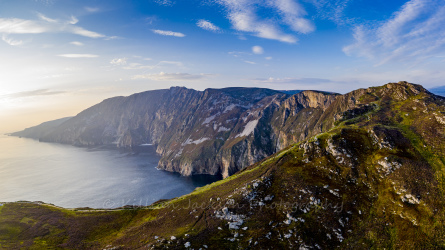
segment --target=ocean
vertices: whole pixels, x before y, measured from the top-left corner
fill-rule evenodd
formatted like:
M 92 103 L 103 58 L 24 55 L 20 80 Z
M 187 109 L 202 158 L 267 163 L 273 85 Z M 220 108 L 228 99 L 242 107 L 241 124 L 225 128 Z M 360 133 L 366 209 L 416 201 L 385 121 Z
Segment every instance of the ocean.
M 204 175 L 184 177 L 176 173 L 161 171 L 156 169 L 160 157 L 156 154 L 154 146 L 147 145 L 139 147 L 131 151 L 100 147 L 92 148 L 84 148 L 67 145 L 41 142 L 31 139 L 0 135 L 0 202 L 10 202 L 23 200 L 30 201 L 41 201 L 63 207 L 68 208 L 88 207 L 95 208 L 115 208 L 127 205 L 140 205 L 145 206 L 161 199 L 168 199 L 176 197 L 192 192 L 196 187 L 200 187 L 218 180 L 219 177 Z

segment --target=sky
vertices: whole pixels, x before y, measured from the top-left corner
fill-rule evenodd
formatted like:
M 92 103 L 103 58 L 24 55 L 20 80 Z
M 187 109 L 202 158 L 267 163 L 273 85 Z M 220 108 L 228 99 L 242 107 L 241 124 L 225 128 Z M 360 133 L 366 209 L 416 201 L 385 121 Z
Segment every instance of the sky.
M 353 90 L 402 80 L 420 84 L 427 88 L 445 85 L 445 0 L 216 0 L 0 0 L 0 133 L 12 132 L 50 120 L 74 115 L 108 97 L 129 95 L 136 92 L 180 86 L 200 90 L 235 86 L 268 88 L 283 90 L 321 90 L 345 93 Z

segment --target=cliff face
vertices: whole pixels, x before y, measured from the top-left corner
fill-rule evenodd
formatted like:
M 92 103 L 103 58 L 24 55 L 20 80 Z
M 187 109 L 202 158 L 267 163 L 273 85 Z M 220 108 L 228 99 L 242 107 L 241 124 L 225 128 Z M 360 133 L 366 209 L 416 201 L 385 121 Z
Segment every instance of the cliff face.
M 126 97 L 117 97 L 108 99 L 82 112 L 77 116 L 41 137 L 41 141 L 64 143 L 80 146 L 90 146 L 108 144 L 114 144 L 118 147 L 130 147 L 148 143 L 156 145 L 157 151 L 162 157 L 159 164 L 159 168 L 169 171 L 179 172 L 184 175 L 199 174 L 221 174 L 225 177 L 277 151 L 275 144 L 276 137 L 273 133 L 269 124 L 274 112 L 289 95 L 274 90 L 254 88 L 242 88 L 208 89 L 204 91 L 197 91 L 184 88 L 176 87 L 166 90 L 150 91 L 136 94 Z
M 162 157 L 158 168 L 169 171 L 178 172 L 183 175 L 202 174 L 219 174 L 226 177 L 242 169 L 295 143 L 322 132 L 326 132 L 343 119 L 370 112 L 380 107 L 372 103 L 378 100 L 403 100 L 421 92 L 428 92 L 420 86 L 401 82 L 368 89 L 361 89 L 342 95 L 312 91 L 303 91 L 292 95 L 268 89 L 248 88 L 208 89 L 204 91 L 197 91 L 180 87 L 175 87 L 170 89 L 144 92 L 125 97 L 110 98 L 82 112 L 41 137 L 41 141 L 65 143 L 82 146 L 114 144 L 118 147 L 130 147 L 142 144 L 154 144 Z

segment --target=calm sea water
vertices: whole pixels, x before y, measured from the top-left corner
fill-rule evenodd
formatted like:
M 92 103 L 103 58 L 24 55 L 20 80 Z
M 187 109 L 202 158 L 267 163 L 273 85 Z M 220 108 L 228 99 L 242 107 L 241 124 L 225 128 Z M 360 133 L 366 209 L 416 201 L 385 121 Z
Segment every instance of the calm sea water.
M 148 205 L 160 199 L 169 199 L 189 193 L 196 188 L 218 180 L 219 178 L 205 175 L 190 177 L 183 177 L 178 174 L 160 171 L 155 168 L 160 158 L 156 155 L 154 147 L 148 146 L 141 147 L 135 152 L 125 152 L 114 149 L 93 148 L 95 149 L 80 148 L 66 145 L 39 142 L 35 140 L 0 135 L 0 201 L 6 202 L 22 200 L 33 201 L 41 201 L 68 208 L 84 207 L 101 208 L 114 208 L 126 205 Z

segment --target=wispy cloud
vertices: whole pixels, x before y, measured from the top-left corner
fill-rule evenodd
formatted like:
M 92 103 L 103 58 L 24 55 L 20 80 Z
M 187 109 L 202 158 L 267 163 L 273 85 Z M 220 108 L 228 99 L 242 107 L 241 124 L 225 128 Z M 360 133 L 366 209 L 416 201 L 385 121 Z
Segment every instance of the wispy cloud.
M 93 54 L 61 54 L 57 56 L 60 56 L 58 57 L 74 58 L 96 58 L 100 56 Z
M 127 58 L 115 58 L 111 60 L 110 63 L 110 64 L 117 65 L 126 65 L 127 63 Z
M 350 56 L 364 57 L 375 61 L 377 66 L 396 61 L 403 62 L 409 61 L 416 63 L 435 56 L 437 54 L 445 51 L 445 6 L 437 5 L 435 1 L 431 0 L 410 0 L 402 6 L 400 10 L 396 12 L 387 20 L 374 26 L 368 25 L 361 25 L 354 27 L 354 43 L 343 48 L 344 53 Z
M 218 0 L 217 2 L 225 7 L 227 12 L 227 17 L 237 31 L 246 32 L 258 37 L 276 40 L 289 43 L 296 43 L 298 40 L 295 35 L 284 32 L 282 26 L 283 24 L 295 32 L 306 34 L 314 31 L 315 27 L 311 21 L 305 18 L 306 14 L 307 14 L 303 6 L 296 1 L 292 0 L 260 1 L 261 0 Z M 271 14 L 275 14 L 279 16 L 279 18 L 262 18 L 256 14 L 262 8 L 266 8 Z
M 131 63 L 122 68 L 125 69 L 130 70 L 147 69 L 151 69 L 160 68 L 163 66 L 167 65 L 171 65 L 179 67 L 183 67 L 183 63 L 182 62 L 174 61 L 161 61 L 154 65 L 144 65 L 140 63 Z M 148 61 L 153 59 L 148 58 L 144 58 L 141 60 L 145 60 Z
M 47 17 L 40 13 L 37 13 L 38 16 L 41 20 L 52 23 L 57 23 L 57 20 L 49 18 L 50 17 Z
M 75 16 L 71 16 L 71 20 L 69 20 L 69 23 L 75 25 L 73 24 L 77 24 L 79 21 Z
M 3 34 L 2 36 L 2 40 L 8 44 L 12 46 L 18 46 L 23 44 L 24 42 L 21 40 L 14 40 L 14 39 L 7 36 L 8 35 Z
M 241 57 L 247 55 L 251 55 L 250 53 L 239 51 L 230 51 L 232 52 L 228 52 L 228 54 L 233 56 L 236 57 Z
M 317 18 L 319 18 L 333 21 L 335 23 L 338 25 L 343 25 L 352 23 L 353 19 L 345 16 L 345 10 L 353 0 L 306 0 L 311 3 L 316 7 L 317 13 Z
M 66 91 L 54 91 L 47 89 L 37 89 L 39 90 L 26 91 L 18 92 L 10 94 L 0 96 L 0 97 L 7 98 L 22 98 L 40 96 L 44 96 L 57 95 L 66 93 Z
M 146 79 L 158 81 L 182 81 L 199 80 L 204 79 L 212 75 L 213 74 L 205 74 L 203 73 L 199 74 L 179 73 L 169 73 L 161 72 L 158 74 L 154 74 L 136 75 L 131 78 L 135 80 L 138 79 Z
M 150 16 L 148 16 L 144 18 L 144 22 L 149 25 L 151 25 L 158 20 L 158 17 L 154 15 Z
M 197 26 L 203 29 L 211 31 L 216 32 L 220 31 L 221 29 L 209 21 L 202 19 L 197 22 Z
M 175 2 L 171 0 L 153 0 L 158 4 L 164 6 L 171 6 L 175 4 Z
M 255 65 L 256 63 L 256 62 L 244 60 L 244 62 L 250 64 Z
M 74 42 L 70 42 L 70 44 L 78 46 L 82 46 L 85 45 L 81 42 L 77 41 L 72 41 Z
M 87 7 L 89 6 L 85 7 L 85 10 L 88 12 L 92 13 L 100 11 L 100 9 L 96 7 Z
M 260 46 L 253 46 L 252 48 L 252 52 L 255 54 L 262 54 L 264 53 L 264 49 Z
M 161 30 L 151 30 L 155 33 L 161 35 L 168 36 L 183 37 L 187 36 L 185 34 L 178 32 L 169 31 Z
M 40 13 L 38 13 L 39 20 L 28 20 L 16 18 L 0 18 L 0 33 L 7 34 L 30 34 L 53 33 L 58 33 L 62 32 L 76 34 L 82 36 L 93 38 L 100 38 L 105 37 L 105 35 L 92 31 L 83 28 L 75 25 L 79 21 L 74 17 L 67 21 L 62 21 L 54 19 L 49 18 Z

